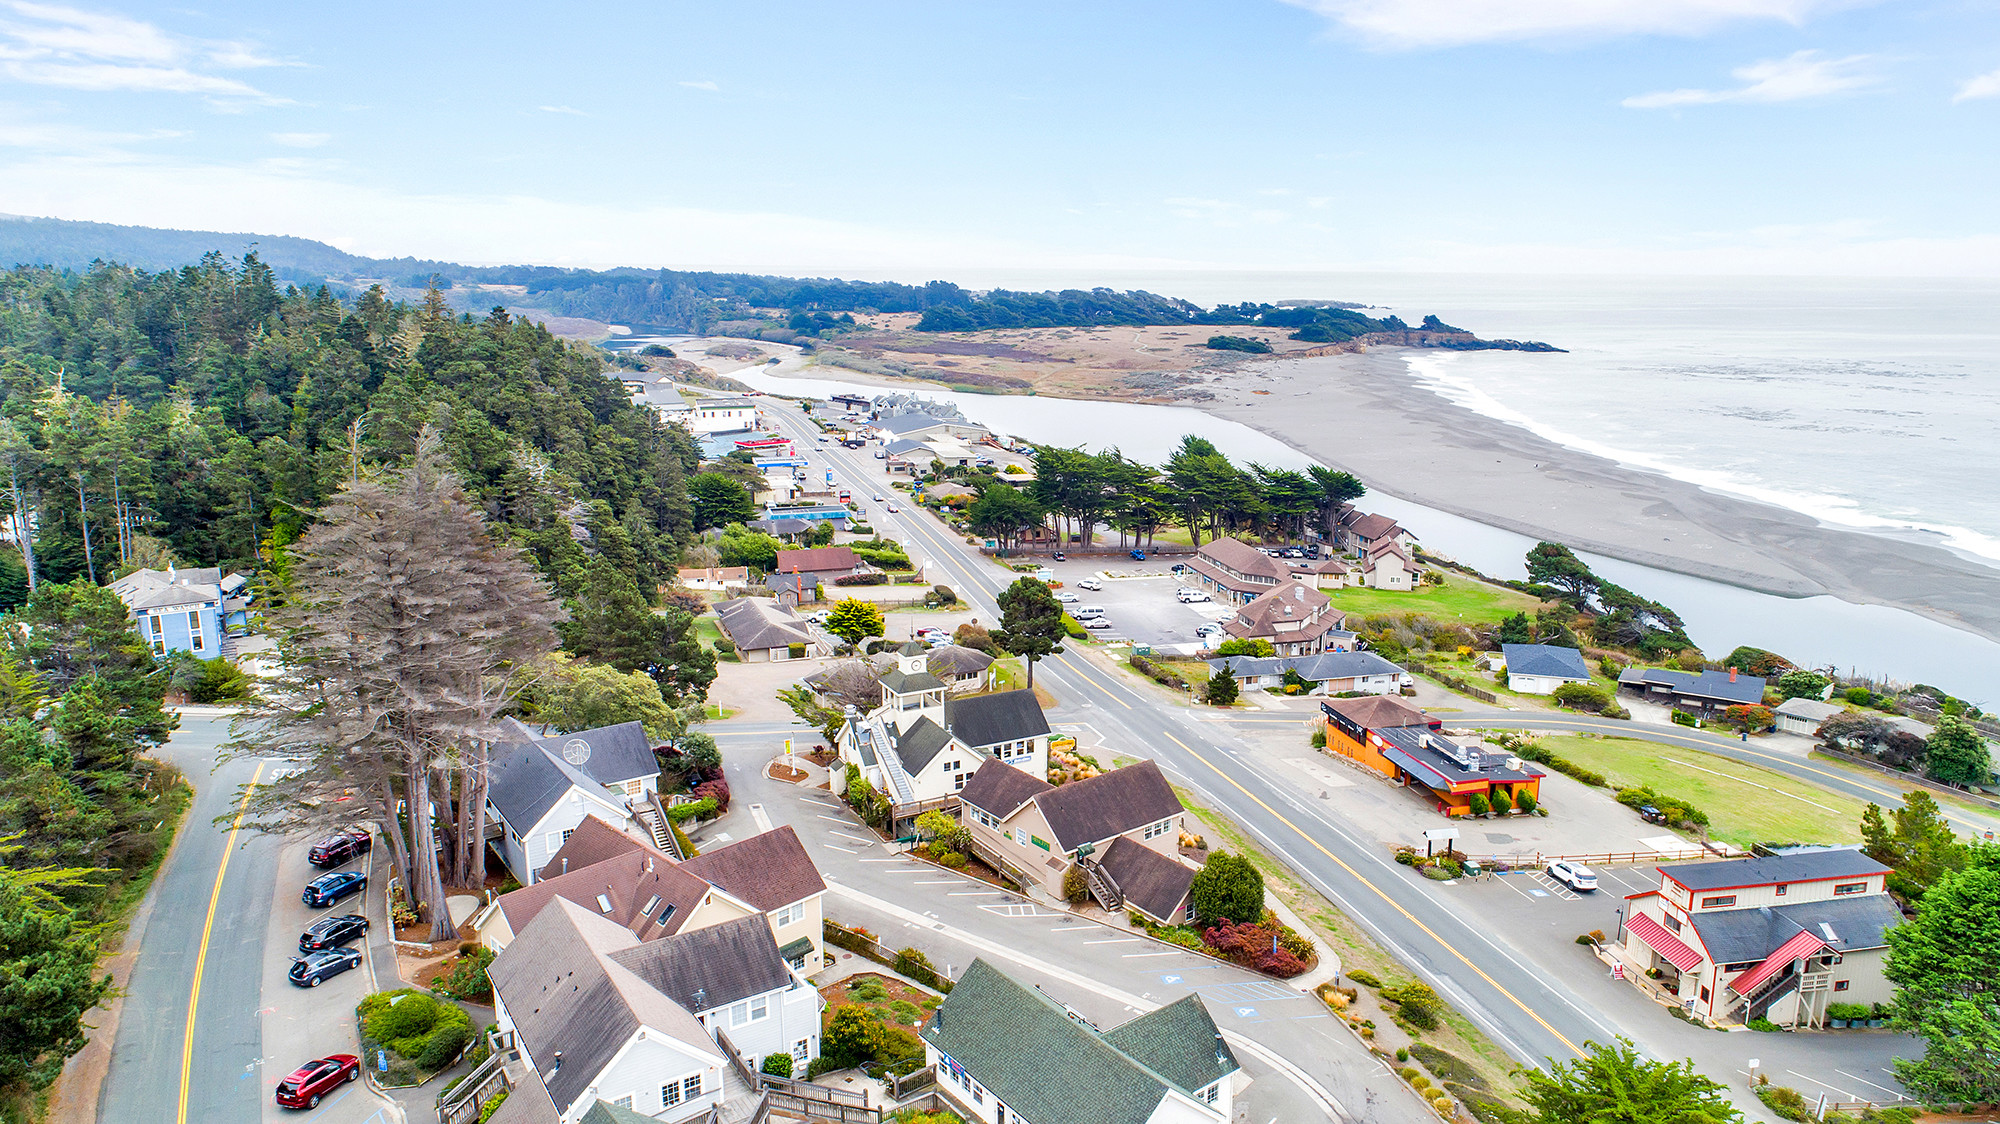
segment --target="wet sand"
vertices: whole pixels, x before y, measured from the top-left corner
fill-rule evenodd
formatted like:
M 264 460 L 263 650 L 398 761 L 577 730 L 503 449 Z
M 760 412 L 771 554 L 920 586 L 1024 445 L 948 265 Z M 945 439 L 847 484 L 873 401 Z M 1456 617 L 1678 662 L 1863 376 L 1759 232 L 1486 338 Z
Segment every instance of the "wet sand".
M 1778 594 L 1835 596 L 1907 609 L 2000 641 L 2000 571 L 1959 557 L 1944 548 L 1825 526 L 1800 513 L 1714 492 L 1567 448 L 1446 401 L 1416 383 L 1396 349 L 1363 354 L 1244 363 L 1202 385 L 1214 398 L 1190 405 L 1261 430 L 1324 463 L 1352 472 L 1374 489 L 1485 524 L 1650 566 Z

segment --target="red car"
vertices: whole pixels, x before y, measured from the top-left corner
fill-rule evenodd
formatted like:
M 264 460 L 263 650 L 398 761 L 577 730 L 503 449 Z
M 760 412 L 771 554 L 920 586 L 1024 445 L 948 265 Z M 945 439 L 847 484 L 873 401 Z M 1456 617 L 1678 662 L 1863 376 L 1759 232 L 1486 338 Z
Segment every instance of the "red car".
M 306 1063 L 283 1079 L 276 1088 L 275 1099 L 279 1107 L 298 1108 L 315 1108 L 327 1094 L 339 1085 L 357 1080 L 359 1076 L 359 1058 L 353 1055 L 338 1054 Z

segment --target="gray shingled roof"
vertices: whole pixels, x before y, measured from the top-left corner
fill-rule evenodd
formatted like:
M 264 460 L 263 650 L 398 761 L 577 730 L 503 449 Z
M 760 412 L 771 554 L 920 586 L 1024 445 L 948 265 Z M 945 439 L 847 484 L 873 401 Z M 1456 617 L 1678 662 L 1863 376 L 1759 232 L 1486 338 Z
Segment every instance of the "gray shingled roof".
M 723 602 L 715 610 L 722 629 L 740 650 L 757 650 L 783 647 L 793 643 L 811 642 L 811 634 L 804 621 L 772 599 L 746 597 Z
M 1102 841 L 1185 811 L 1155 762 L 1144 760 L 1087 779 L 1072 781 L 1034 797 L 1061 850 L 1068 852 L 1085 843 Z
M 1198 994 L 1191 995 L 1105 1032 L 1103 1039 L 1186 1091 L 1195 1092 L 1232 1074 L 1240 1067 Z
M 1120 836 L 1109 845 L 1100 858 L 1101 865 L 1112 877 L 1127 902 L 1157 920 L 1168 923 L 1179 923 L 1181 905 L 1186 901 L 1196 871 L 1184 864 L 1151 849 L 1128 836 Z
M 1580 651 L 1574 648 L 1539 644 L 1502 644 L 1502 651 L 1509 674 L 1562 678 L 1588 682 L 1592 677 Z
M 1733 680 L 1729 671 L 1705 670 L 1697 675 L 1672 669 L 1646 668 L 1628 668 L 1620 673 L 1619 682 L 1621 686 L 1637 685 L 1649 688 L 1664 687 L 1675 693 L 1702 700 L 1735 704 L 1755 704 L 1761 702 L 1766 683 L 1765 678 L 1738 673 Z
M 660 770 L 651 739 L 639 721 L 625 723 L 566 734 L 553 734 L 540 737 L 536 740 L 546 750 L 572 764 L 581 772 L 603 785 L 616 785 L 625 781 L 658 775 Z
M 663 995 L 698 1015 L 746 998 L 791 986 L 795 981 L 778 950 L 766 917 L 758 915 L 740 918 L 611 952 L 608 958 Z
M 1087 1028 L 1071 1020 L 1054 1001 L 976 958 L 920 1032 L 927 1042 L 963 1066 L 970 1075 L 1010 1109 L 1038 1124 L 1073 1121 L 1095 1124 L 1143 1124 L 1150 1119 L 1170 1086 L 1168 1081 Z
M 940 726 L 927 717 L 919 717 L 908 730 L 895 737 L 895 749 L 907 773 L 914 776 L 923 770 L 951 742 L 951 736 Z
M 928 654 L 927 668 L 941 678 L 946 675 L 955 677 L 976 675 L 986 670 L 994 661 L 994 657 L 984 652 L 953 644 L 939 646 Z
M 560 753 L 551 754 L 540 744 L 529 742 L 494 747 L 491 779 L 487 798 L 517 832 L 527 832 L 573 787 L 608 797 L 612 796 L 603 786 L 563 759 Z
M 1719 964 L 1761 961 L 1803 929 L 1825 940 L 1822 923 L 1836 934 L 1829 946 L 1841 952 L 1884 947 L 1886 931 L 1904 919 L 1888 894 L 1869 894 L 1792 905 L 1690 913 L 1690 918 L 1711 958 Z
M 958 795 L 962 801 L 1004 819 L 1036 796 L 1055 788 L 1044 780 L 990 756 L 984 760 Z
M 1885 873 L 1890 869 L 1856 849 L 1838 848 L 1723 861 L 1659 866 L 1659 871 L 1692 890 L 1704 890 L 1777 884 L 1845 877 L 1861 877 Z
M 599 1099 L 584 1114 L 579 1120 L 579 1124 L 656 1124 L 655 1118 L 644 1115 L 633 1110 L 624 1108 Z
M 1801 698 L 1793 698 L 1787 700 L 1774 709 L 1776 713 L 1809 721 L 1820 722 L 1845 711 L 1846 707 L 1815 699 Z
M 1287 668 L 1296 668 L 1303 678 L 1316 683 L 1337 679 L 1378 675 L 1402 675 L 1403 669 L 1373 652 L 1347 652 L 1331 651 L 1304 656 L 1278 657 L 1226 657 L 1206 661 L 1212 670 L 1219 671 L 1226 663 L 1234 677 L 1282 675 Z
M 880 682 L 882 686 L 891 693 L 908 694 L 931 690 L 943 690 L 948 685 L 927 671 L 906 674 L 899 669 L 892 669 L 882 674 Z
M 488 975 L 530 1054 L 538 1060 L 551 1058 L 557 1049 L 564 1054 L 562 1066 L 547 1083 L 548 1094 L 558 1110 L 567 1110 L 642 1024 L 655 1028 L 713 1056 L 717 1051 L 698 1020 L 612 959 L 639 946 L 632 933 L 565 899 L 555 899 L 489 966 Z M 761 917 L 752 919 L 769 935 Z
M 938 419 L 922 413 L 907 413 L 883 419 L 879 419 L 872 424 L 890 434 L 900 435 L 935 427 L 945 424 Z
M 945 707 L 945 722 L 954 736 L 966 745 L 975 748 L 1048 735 L 1051 728 L 1032 690 L 1022 689 L 948 700 Z

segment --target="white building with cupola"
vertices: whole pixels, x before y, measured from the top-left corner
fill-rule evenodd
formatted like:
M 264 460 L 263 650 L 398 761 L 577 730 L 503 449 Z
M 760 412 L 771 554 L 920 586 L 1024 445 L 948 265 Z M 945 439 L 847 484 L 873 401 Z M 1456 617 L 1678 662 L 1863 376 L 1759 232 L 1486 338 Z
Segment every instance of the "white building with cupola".
M 841 759 L 893 803 L 897 822 L 947 805 L 986 759 L 999 760 L 1039 780 L 1047 777 L 1050 727 L 1032 691 L 1026 689 L 947 699 L 947 684 L 927 670 L 928 648 L 912 640 L 898 649 L 896 665 L 881 676 L 881 704 L 865 714 L 851 706 L 837 738 Z M 835 785 L 845 785 L 844 769 L 835 775 Z

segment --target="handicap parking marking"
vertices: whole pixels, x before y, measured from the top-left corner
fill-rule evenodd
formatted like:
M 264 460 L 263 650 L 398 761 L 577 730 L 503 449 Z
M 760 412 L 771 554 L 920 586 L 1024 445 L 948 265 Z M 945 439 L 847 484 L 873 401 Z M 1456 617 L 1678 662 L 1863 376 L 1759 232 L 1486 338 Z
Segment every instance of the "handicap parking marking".
M 1256 1018 L 1258 1014 L 1256 1007 L 1239 1006 L 1234 1008 L 1235 1015 L 1239 1018 Z
M 1161 976 L 1161 983 L 1168 985 L 1182 984 L 1183 980 L 1183 976 L 1176 974 L 1166 974 Z
M 1538 888 L 1536 889 L 1530 889 L 1528 893 L 1535 897 L 1545 898 L 1549 896 L 1547 892 Z

